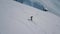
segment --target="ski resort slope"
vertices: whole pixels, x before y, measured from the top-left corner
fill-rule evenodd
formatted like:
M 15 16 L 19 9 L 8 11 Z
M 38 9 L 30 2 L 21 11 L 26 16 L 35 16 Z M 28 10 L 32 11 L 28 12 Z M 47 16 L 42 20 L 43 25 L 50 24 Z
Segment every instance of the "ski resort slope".
M 22 4 L 12 0 L 0 0 L 0 34 L 60 34 L 60 17 L 57 16 L 52 13 L 42 11 L 32 7 Z M 33 21 L 29 21 L 28 19 L 30 19 L 30 16 L 33 16 Z

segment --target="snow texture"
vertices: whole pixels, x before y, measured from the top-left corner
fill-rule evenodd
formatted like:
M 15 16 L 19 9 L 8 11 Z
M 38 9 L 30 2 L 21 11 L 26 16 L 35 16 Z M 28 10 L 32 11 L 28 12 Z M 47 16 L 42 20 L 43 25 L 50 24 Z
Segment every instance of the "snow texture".
M 12 0 L 0 0 L 0 34 L 60 34 L 60 17 L 55 15 L 55 14 L 48 12 L 50 11 L 46 12 L 45 12 L 41 10 L 28 6 L 17 2 Z M 27 20 L 31 17 L 30 16 L 33 16 L 33 21 L 32 21 Z

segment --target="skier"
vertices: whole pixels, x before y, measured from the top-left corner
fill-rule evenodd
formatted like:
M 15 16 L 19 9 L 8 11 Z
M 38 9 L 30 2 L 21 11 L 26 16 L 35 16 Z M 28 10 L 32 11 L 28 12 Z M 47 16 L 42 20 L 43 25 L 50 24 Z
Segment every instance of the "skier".
M 30 19 L 27 20 L 33 21 L 33 16 L 31 16 Z
M 31 18 L 31 22 L 33 18 L 33 17 L 34 16 L 29 17 Z
M 36 21 L 33 21 L 33 16 L 30 16 L 30 19 L 27 20 L 30 21 L 36 25 L 38 25 L 34 22 Z

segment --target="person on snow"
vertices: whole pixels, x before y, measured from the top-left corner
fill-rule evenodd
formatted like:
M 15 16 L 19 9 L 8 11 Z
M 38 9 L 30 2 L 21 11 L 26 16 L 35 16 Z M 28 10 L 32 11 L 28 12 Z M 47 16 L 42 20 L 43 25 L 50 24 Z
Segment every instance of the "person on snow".
M 30 16 L 30 19 L 27 20 L 33 21 L 33 16 Z
M 33 16 L 30 17 L 31 21 L 33 20 Z

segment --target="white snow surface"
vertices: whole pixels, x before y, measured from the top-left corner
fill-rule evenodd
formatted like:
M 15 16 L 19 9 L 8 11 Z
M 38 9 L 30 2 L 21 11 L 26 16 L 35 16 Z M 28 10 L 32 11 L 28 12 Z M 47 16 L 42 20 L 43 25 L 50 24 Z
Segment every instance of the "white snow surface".
M 42 11 L 32 7 L 25 5 L 22 4 L 12 0 L 0 0 L 0 34 L 60 34 L 60 17 L 53 14 L 54 13 L 46 12 Z M 28 21 L 28 19 L 31 17 L 29 16 L 33 16 L 33 23 L 32 21 Z

